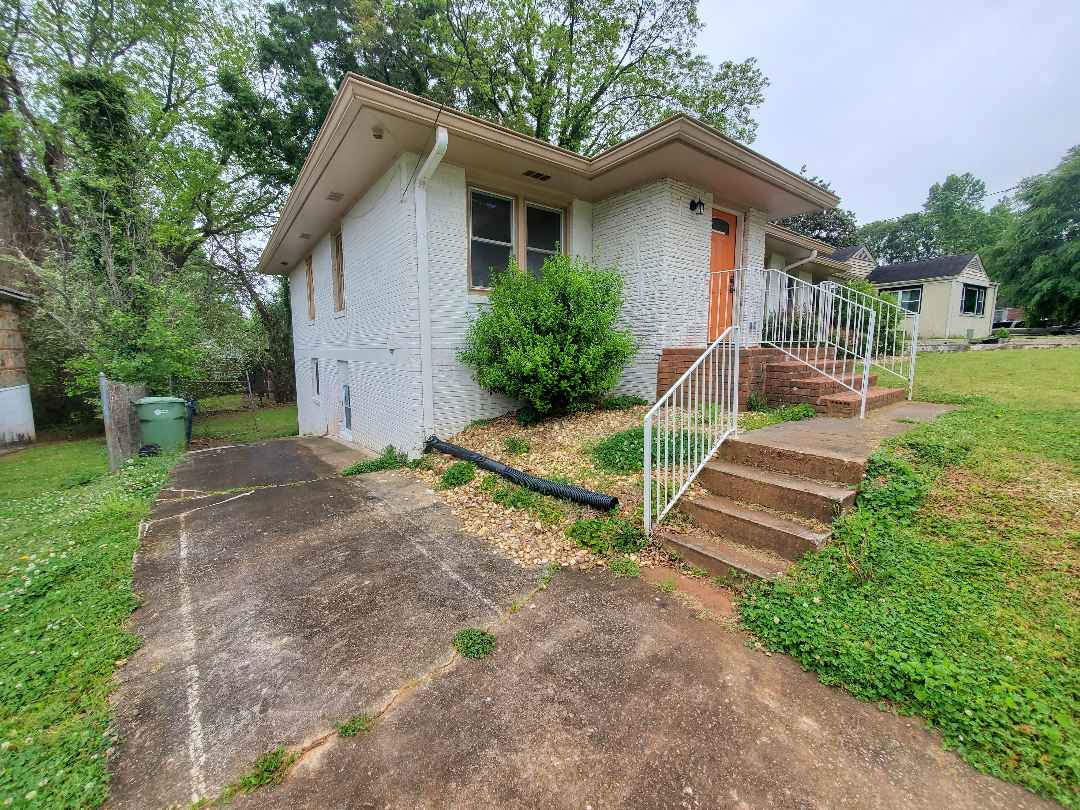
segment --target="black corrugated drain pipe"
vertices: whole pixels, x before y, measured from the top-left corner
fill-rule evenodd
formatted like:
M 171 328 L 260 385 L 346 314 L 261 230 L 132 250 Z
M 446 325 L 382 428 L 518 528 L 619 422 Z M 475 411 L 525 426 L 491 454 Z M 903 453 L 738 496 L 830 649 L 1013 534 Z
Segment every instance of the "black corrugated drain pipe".
M 425 450 L 436 450 L 473 463 L 478 467 L 502 476 L 519 485 L 543 494 L 587 505 L 600 510 L 611 510 L 618 507 L 618 499 L 613 496 L 588 490 L 574 485 L 567 485 L 536 477 L 518 469 L 503 464 L 469 449 L 445 442 L 433 435 L 425 441 Z

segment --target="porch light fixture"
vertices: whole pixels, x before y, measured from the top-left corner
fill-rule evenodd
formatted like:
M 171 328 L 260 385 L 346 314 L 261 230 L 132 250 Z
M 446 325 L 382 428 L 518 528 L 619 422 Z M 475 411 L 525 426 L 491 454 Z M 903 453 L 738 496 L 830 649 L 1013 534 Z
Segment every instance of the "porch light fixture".
M 692 213 L 703 216 L 705 208 L 704 200 L 698 199 L 689 201 L 689 208 Z

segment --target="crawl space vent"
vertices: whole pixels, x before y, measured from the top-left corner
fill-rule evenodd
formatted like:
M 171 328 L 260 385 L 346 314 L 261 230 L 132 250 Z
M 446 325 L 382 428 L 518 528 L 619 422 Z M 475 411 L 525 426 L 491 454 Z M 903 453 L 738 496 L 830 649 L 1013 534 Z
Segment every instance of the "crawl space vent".
M 328 201 L 337 202 L 343 199 L 343 193 L 333 191 L 329 193 L 325 196 Z
M 532 170 L 528 170 L 522 173 L 525 176 L 539 181 L 544 182 L 550 179 L 550 175 L 539 172 Z

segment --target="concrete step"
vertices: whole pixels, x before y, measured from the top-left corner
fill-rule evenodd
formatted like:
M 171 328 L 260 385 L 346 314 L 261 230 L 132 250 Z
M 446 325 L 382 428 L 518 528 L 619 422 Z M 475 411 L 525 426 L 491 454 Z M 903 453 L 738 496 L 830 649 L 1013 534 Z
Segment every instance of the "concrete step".
M 846 391 L 841 393 L 828 394 L 819 398 L 816 404 L 825 406 L 827 416 L 850 417 L 858 416 L 860 408 L 860 400 L 859 395 L 853 392 Z M 883 388 L 873 387 L 868 390 L 866 406 L 867 411 L 881 408 L 894 403 L 902 401 L 906 398 L 907 392 L 905 388 Z
M 822 374 L 818 374 L 813 376 L 787 379 L 767 379 L 765 389 L 768 395 L 776 394 L 780 395 L 801 394 L 809 396 L 821 396 L 833 393 L 841 393 L 848 390 L 841 383 Z M 869 384 L 872 388 L 877 382 L 877 375 L 870 375 Z
M 677 533 L 667 529 L 657 531 L 657 536 L 664 548 L 689 563 L 715 576 L 721 577 L 734 585 L 742 584 L 748 579 L 774 580 L 783 574 L 793 563 L 787 560 L 740 546 L 727 540 L 709 535 L 699 529 L 686 533 Z
M 730 438 L 720 446 L 719 459 L 752 467 L 800 476 L 823 482 L 854 485 L 862 480 L 865 470 L 865 460 L 817 449 L 812 452 L 806 452 L 791 448 L 774 446 L 753 441 L 752 434 Z
M 855 489 L 812 480 L 784 473 L 721 460 L 715 460 L 708 463 L 699 474 L 697 481 L 715 495 L 795 514 L 830 524 L 835 516 L 853 506 L 856 494 Z
M 771 551 L 789 560 L 796 560 L 809 551 L 816 550 L 825 544 L 831 536 L 830 530 L 816 530 L 796 521 L 716 495 L 706 495 L 695 498 L 684 498 L 679 505 L 681 510 L 692 517 L 703 528 L 722 535 L 742 545 Z

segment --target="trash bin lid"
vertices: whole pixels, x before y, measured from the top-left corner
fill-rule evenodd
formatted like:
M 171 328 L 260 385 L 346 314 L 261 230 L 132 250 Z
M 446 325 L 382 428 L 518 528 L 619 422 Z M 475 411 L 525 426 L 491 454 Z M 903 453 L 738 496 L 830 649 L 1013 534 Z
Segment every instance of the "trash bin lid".
M 167 396 L 159 397 L 147 396 L 134 401 L 135 405 L 153 404 L 172 403 L 178 403 L 183 404 L 187 401 L 181 398 Z

